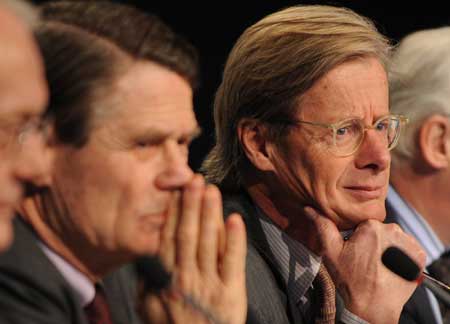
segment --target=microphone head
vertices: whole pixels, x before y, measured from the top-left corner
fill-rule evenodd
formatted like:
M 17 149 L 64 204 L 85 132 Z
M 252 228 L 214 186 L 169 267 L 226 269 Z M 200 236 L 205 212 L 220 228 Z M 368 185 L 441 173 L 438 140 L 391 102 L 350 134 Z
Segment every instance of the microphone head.
M 145 256 L 137 259 L 135 263 L 135 268 L 137 273 L 140 278 L 144 280 L 145 289 L 158 293 L 170 286 L 172 277 L 170 273 L 165 269 L 158 257 L 154 256 Z
M 413 281 L 417 279 L 421 273 L 419 266 L 407 255 L 403 251 L 396 247 L 392 246 L 385 250 L 382 256 L 382 261 L 385 266 L 390 270 L 401 277 L 409 281 Z

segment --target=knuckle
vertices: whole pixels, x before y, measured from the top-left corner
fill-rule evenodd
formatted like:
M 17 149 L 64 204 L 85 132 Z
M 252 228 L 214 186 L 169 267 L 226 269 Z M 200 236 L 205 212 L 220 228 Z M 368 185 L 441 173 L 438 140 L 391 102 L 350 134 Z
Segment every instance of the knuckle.
M 212 184 L 208 184 L 205 191 L 206 198 L 208 198 L 212 200 L 218 200 L 222 197 L 221 196 L 219 189 L 216 186 Z
M 402 234 L 404 233 L 400 226 L 399 225 L 394 223 L 389 223 L 391 224 L 386 224 L 386 228 L 391 232 L 394 234 Z
M 188 241 L 192 236 L 192 231 L 190 228 L 184 227 L 183 228 L 179 228 L 177 235 L 177 239 L 184 242 L 184 241 Z
M 192 276 L 191 278 L 190 275 L 185 272 L 179 272 L 177 275 L 176 280 L 178 288 L 180 288 L 182 291 L 187 292 L 190 290 L 192 280 Z
M 193 235 L 192 231 L 188 229 L 180 229 L 176 237 L 177 243 L 179 246 L 184 247 L 192 243 Z
M 378 235 L 378 234 L 381 230 L 380 225 L 382 224 L 378 221 L 369 219 L 361 224 L 359 227 L 361 230 L 368 234 L 369 233 L 373 233 L 374 235 Z

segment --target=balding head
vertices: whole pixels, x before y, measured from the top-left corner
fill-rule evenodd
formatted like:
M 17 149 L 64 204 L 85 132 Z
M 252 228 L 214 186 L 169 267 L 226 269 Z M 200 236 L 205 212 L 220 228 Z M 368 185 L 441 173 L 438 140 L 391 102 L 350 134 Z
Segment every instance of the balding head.
M 1 1 L 0 8 L 0 250 L 6 247 L 11 240 L 12 234 L 11 218 L 14 207 L 18 202 L 23 191 L 23 185 L 28 182 L 34 182 L 46 176 L 48 165 L 43 158 L 43 140 L 38 132 L 24 132 L 34 119 L 38 121 L 46 106 L 48 97 L 48 93 L 42 61 L 37 46 L 34 41 L 32 32 L 28 25 L 33 20 L 30 8 L 24 3 L 9 0 Z
M 47 97 L 47 90 L 41 57 L 31 31 L 25 23 L 14 13 L 6 6 L 0 5 L 0 45 L 1 49 L 0 54 L 0 114 L 6 113 L 6 109 L 15 109 L 9 104 L 22 100 L 21 104 L 26 106 L 30 105 L 39 107 L 33 107 L 41 112 L 46 103 Z M 33 105 L 31 99 L 37 102 Z
M 34 28 L 38 24 L 39 20 L 39 15 L 37 10 L 32 6 L 23 0 L 2 0 L 0 4 L 0 8 L 3 7 L 11 13 L 18 17 L 22 21 L 31 28 Z

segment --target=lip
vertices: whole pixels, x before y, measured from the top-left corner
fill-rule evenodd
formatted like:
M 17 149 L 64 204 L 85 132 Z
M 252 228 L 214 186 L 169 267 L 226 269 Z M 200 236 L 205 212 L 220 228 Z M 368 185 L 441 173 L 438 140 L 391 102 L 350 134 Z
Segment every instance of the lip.
M 151 225 L 156 227 L 161 226 L 165 224 L 168 216 L 168 213 L 166 209 L 165 211 L 155 212 L 144 214 L 139 218 L 141 223 Z
M 382 186 L 349 186 L 344 188 L 351 193 L 351 195 L 363 200 L 368 200 L 377 199 L 381 197 L 384 193 L 384 187 Z

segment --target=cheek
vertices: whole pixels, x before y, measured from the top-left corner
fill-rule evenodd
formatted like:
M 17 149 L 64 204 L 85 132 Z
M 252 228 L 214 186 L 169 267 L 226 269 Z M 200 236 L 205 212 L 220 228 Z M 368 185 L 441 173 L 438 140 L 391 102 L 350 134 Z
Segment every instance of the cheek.
M 117 192 L 117 205 L 114 212 L 114 225 L 115 239 L 122 250 L 133 255 L 151 254 L 155 254 L 159 249 L 161 226 L 154 224 L 155 220 L 146 220 L 145 215 L 156 210 L 162 210 L 161 206 L 166 204 L 167 197 L 155 188 L 154 183 L 155 173 L 150 171 L 156 171 L 151 166 L 135 164 L 134 167 L 116 174 L 115 183 L 116 188 L 120 188 Z
M 327 186 L 328 193 L 334 195 L 339 194 L 343 185 L 346 181 L 346 179 L 351 172 L 350 171 L 351 165 L 345 161 L 341 161 L 337 160 L 333 160 L 324 168 L 324 172 L 326 179 L 324 179 Z
M 59 156 L 55 165 L 53 173 L 53 189 L 59 210 L 58 214 L 65 215 L 65 210 L 67 210 L 71 217 L 59 217 L 59 222 L 69 231 L 74 228 L 78 228 L 88 240 L 95 244 L 106 245 L 108 246 L 112 244 L 115 223 L 117 218 L 117 211 L 121 188 L 118 185 L 116 170 L 111 166 L 111 161 L 98 154 L 98 152 L 87 152 L 84 154 L 79 153 L 73 155 L 63 156 Z
M 4 217 L 0 215 L 0 252 L 8 248 L 12 241 L 13 237 L 13 228 L 12 223 L 10 217 Z
M 162 229 L 161 227 L 155 227 L 142 225 L 138 222 L 128 222 L 119 228 L 119 232 L 117 232 L 116 237 L 117 244 L 120 249 L 133 256 L 148 254 L 152 255 L 158 253 L 160 245 L 160 237 Z
M 341 190 L 341 183 L 344 183 L 350 168 L 351 168 L 351 162 L 341 158 L 337 158 L 329 155 L 326 156 L 318 157 L 312 160 L 311 172 L 311 183 L 313 194 L 316 200 L 323 209 L 329 213 L 342 203 L 343 196 Z

